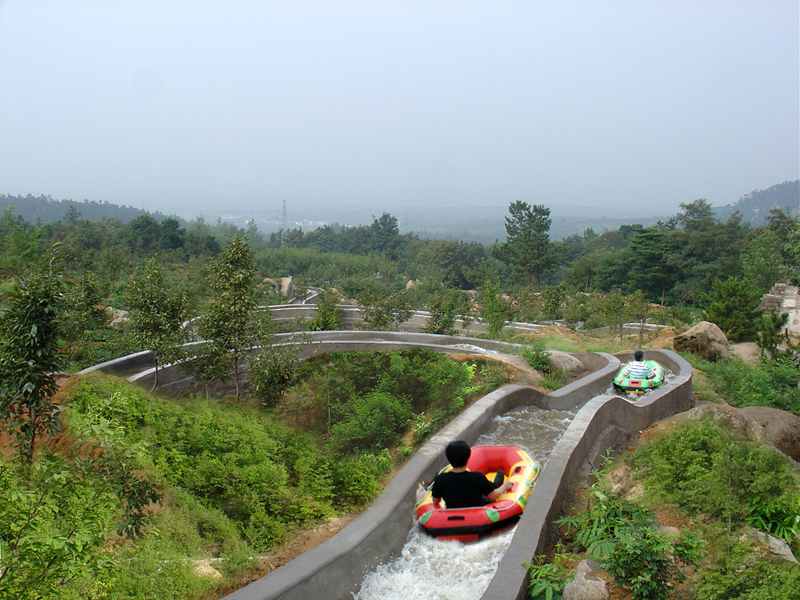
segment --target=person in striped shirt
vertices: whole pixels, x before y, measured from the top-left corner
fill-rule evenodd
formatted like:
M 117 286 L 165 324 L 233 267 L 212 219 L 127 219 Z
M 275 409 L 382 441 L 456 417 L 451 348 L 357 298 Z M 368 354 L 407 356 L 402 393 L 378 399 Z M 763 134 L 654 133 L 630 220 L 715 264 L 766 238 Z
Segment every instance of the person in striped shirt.
M 643 362 L 644 355 L 641 350 L 634 353 L 634 361 L 629 362 L 623 370 L 623 376 L 633 379 L 645 379 L 650 378 L 653 374 L 653 369 L 647 363 Z

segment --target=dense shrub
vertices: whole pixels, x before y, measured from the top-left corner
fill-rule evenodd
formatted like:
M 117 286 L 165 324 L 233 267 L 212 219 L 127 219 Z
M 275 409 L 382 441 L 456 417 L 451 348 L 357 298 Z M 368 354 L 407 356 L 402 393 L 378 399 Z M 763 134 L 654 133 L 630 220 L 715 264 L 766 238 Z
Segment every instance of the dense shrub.
M 756 500 L 766 500 L 772 503 L 794 508 L 795 514 L 800 513 L 800 508 L 797 504 L 800 492 L 800 483 L 782 454 L 770 447 L 734 438 L 730 432 L 714 422 L 702 420 L 692 422 L 644 447 L 632 459 L 632 465 L 643 469 L 641 475 L 650 488 L 670 502 L 723 520 L 732 525 L 744 524 L 757 513 Z
M 708 565 L 701 572 L 695 595 L 696 600 L 800 600 L 800 565 L 777 559 L 763 559 L 758 549 L 751 540 L 730 535 L 725 527 L 707 527 L 707 534 L 710 539 L 710 551 Z
M 100 412 L 107 418 L 117 420 L 131 443 L 138 443 L 148 450 L 143 454 L 154 470 L 172 485 L 188 491 L 207 507 L 219 511 L 240 525 L 248 534 L 247 539 L 253 546 L 264 548 L 282 538 L 286 524 L 325 517 L 331 514 L 333 493 L 329 460 L 307 436 L 293 431 L 251 408 L 237 404 L 221 404 L 192 398 L 181 402 L 149 397 L 140 390 L 105 378 L 92 378 L 73 392 L 71 410 Z M 113 401 L 102 400 L 111 389 Z
M 330 442 L 335 449 L 342 451 L 379 451 L 385 448 L 390 448 L 397 444 L 411 417 L 411 408 L 407 399 L 384 392 L 375 391 L 364 396 L 355 398 L 349 405 L 350 414 L 333 426 Z
M 286 391 L 296 381 L 299 351 L 299 345 L 287 345 L 279 348 L 270 346 L 266 347 L 255 357 L 247 359 L 250 367 L 249 378 L 250 388 L 253 394 L 263 401 L 265 405 L 271 405 L 277 402 Z
M 349 457 L 335 465 L 335 482 L 340 494 L 341 499 L 345 505 L 359 505 L 373 499 L 381 489 L 381 479 L 388 471 L 391 465 L 391 458 L 387 449 L 376 455 L 368 453 Z
M 590 508 L 573 517 L 557 521 L 565 527 L 567 538 L 572 540 L 577 548 L 586 551 L 587 555 L 602 561 L 602 565 L 619 585 L 629 588 L 635 600 L 666 600 L 669 589 L 685 577 L 682 565 L 695 566 L 704 553 L 702 540 L 690 532 L 684 530 L 678 538 L 669 537 L 656 529 L 653 514 L 642 506 L 622 500 L 608 491 L 603 483 L 597 483 L 591 487 Z
M 757 366 L 750 365 L 740 360 L 720 361 L 713 363 L 700 359 L 692 354 L 685 354 L 686 358 L 697 368 L 702 369 L 710 379 L 715 390 L 730 404 L 737 407 L 752 406 L 766 406 L 790 411 L 800 415 L 800 389 L 798 385 L 800 370 L 788 357 L 775 360 L 764 360 Z

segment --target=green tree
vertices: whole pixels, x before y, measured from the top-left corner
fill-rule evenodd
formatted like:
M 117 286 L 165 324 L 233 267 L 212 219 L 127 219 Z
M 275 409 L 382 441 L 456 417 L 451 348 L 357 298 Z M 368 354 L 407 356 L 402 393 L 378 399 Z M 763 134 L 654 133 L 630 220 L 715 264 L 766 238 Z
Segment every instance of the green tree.
M 600 308 L 605 320 L 609 325 L 612 332 L 616 330 L 619 334 L 621 341 L 623 337 L 623 326 L 627 317 L 627 305 L 625 296 L 618 290 L 614 290 L 600 300 Z
M 74 204 L 70 204 L 66 210 L 63 218 L 63 222 L 69 224 L 74 225 L 78 223 L 82 214 L 77 208 Z
M 638 290 L 626 299 L 627 311 L 630 318 L 639 323 L 639 339 L 638 348 L 642 349 L 645 326 L 649 315 L 651 311 L 651 304 L 645 300 L 644 293 L 640 290 Z
M 161 246 L 162 227 L 154 217 L 149 214 L 143 214 L 130 221 L 127 225 L 127 235 L 130 246 L 133 250 L 139 254 L 148 255 L 158 251 Z
M 751 280 L 754 286 L 763 293 L 768 291 L 773 285 L 782 279 L 785 269 L 782 252 L 784 244 L 772 230 L 763 228 L 747 242 L 743 252 L 742 259 L 744 276 Z
M 730 277 L 724 280 L 715 280 L 710 292 L 706 297 L 708 303 L 705 309 L 705 318 L 719 326 L 730 340 L 736 342 L 755 339 L 760 317 L 758 309 L 761 298 L 761 292 L 755 288 L 750 280 L 742 277 Z
M 742 275 L 741 255 L 750 226 L 742 223 L 740 214 L 736 212 L 724 222 L 720 223 L 715 218 L 710 204 L 704 198 L 682 206 L 683 212 L 676 217 L 681 228 L 675 232 L 671 252 L 666 258 L 667 264 L 679 273 L 672 293 L 682 302 L 696 304 L 711 287 L 714 280 L 724 277 Z
M 511 309 L 508 303 L 500 294 L 498 285 L 487 281 L 482 288 L 482 292 L 483 306 L 482 315 L 488 330 L 488 335 L 492 338 L 496 338 L 511 318 Z
M 537 291 L 540 287 L 542 275 L 556 264 L 556 256 L 553 245 L 549 238 L 549 232 L 551 224 L 550 209 L 542 205 L 531 205 L 523 201 L 515 201 L 509 205 L 510 217 L 506 217 L 506 241 L 497 247 L 494 252 L 495 258 L 508 263 L 527 276 L 528 284 L 535 280 Z
M 593 250 L 593 251 L 574 260 L 569 263 L 564 272 L 564 282 L 577 290 L 586 292 L 594 289 L 596 282 L 596 278 L 601 261 L 602 254 L 608 252 L 607 250 Z
M 385 255 L 391 259 L 396 259 L 400 247 L 402 243 L 402 239 L 399 234 L 397 218 L 388 213 L 384 213 L 378 218 L 373 218 L 373 222 L 370 228 L 370 232 L 372 240 L 372 250 Z
M 297 378 L 301 349 L 303 344 L 308 341 L 305 336 L 295 336 L 291 339 L 278 343 L 275 336 L 275 325 L 271 309 L 260 310 L 253 324 L 255 343 L 261 350 L 257 355 L 248 357 L 250 388 L 254 395 L 263 401 L 264 405 L 274 405 L 295 382 Z
M 338 306 L 341 300 L 335 289 L 331 288 L 324 288 L 317 298 L 315 317 L 309 322 L 308 329 L 311 331 L 317 331 L 336 330 L 340 328 L 341 320 L 341 308 Z
M 626 291 L 641 290 L 649 301 L 662 301 L 675 284 L 677 273 L 675 267 L 670 265 L 665 259 L 673 251 L 672 244 L 674 233 L 667 230 L 653 227 L 640 230 L 632 236 L 629 247 L 629 251 L 626 255 Z
M 364 290 L 356 296 L 362 310 L 362 321 L 359 325 L 360 329 L 374 330 L 379 331 L 397 328 L 401 323 L 407 321 L 413 313 L 407 290 L 403 290 L 389 295 L 388 290 L 372 287 Z
M 779 355 L 778 348 L 781 343 L 789 341 L 788 335 L 785 330 L 789 315 L 788 313 L 778 313 L 774 311 L 769 311 L 771 312 L 762 314 L 758 326 L 758 345 L 761 350 L 762 357 L 766 354 L 771 359 L 776 359 Z
M 240 235 L 230 239 L 220 257 L 211 263 L 210 268 L 214 277 L 211 287 L 216 294 L 205 314 L 199 319 L 199 333 L 207 342 L 207 348 L 202 351 L 199 360 L 208 362 L 200 367 L 206 374 L 215 378 L 219 377 L 221 365 L 226 364 L 233 373 L 236 400 L 240 398 L 240 371 L 254 338 L 249 326 L 256 304 L 252 297 L 256 272 L 253 252 L 249 245 L 247 236 Z
M 437 268 L 440 275 L 439 281 L 447 287 L 451 287 L 459 289 L 470 289 L 478 286 L 482 280 L 478 274 L 485 268 L 486 258 L 486 252 L 484 247 L 476 242 L 467 243 L 448 240 L 429 240 L 421 248 L 417 254 L 417 263 Z
M 80 361 L 92 355 L 91 349 L 107 330 L 107 316 L 100 304 L 102 299 L 97 278 L 91 273 L 85 272 L 63 291 L 63 304 L 60 314 L 61 331 L 63 339 L 67 344 L 67 355 L 69 360 Z
M 166 284 L 162 270 L 155 259 L 148 259 L 140 271 L 134 276 L 129 285 L 126 296 L 127 304 L 130 310 L 130 322 L 132 334 L 141 345 L 152 352 L 155 368 L 152 390 L 156 388 L 158 382 L 159 366 L 182 357 L 182 345 L 186 338 L 183 324 L 187 316 L 187 297 L 182 287 L 174 287 Z
M 556 286 L 549 286 L 542 291 L 541 296 L 545 318 L 549 320 L 555 320 L 560 319 L 563 315 L 563 309 L 567 294 L 565 288 L 561 285 Z
M 58 456 L 46 456 L 36 462 L 23 478 L 15 477 L 13 468 L 0 459 L 0 535 L 3 545 L 0 566 L 0 597 L 18 600 L 32 600 L 67 597 L 65 587 L 70 581 L 94 577 L 104 580 L 110 578 L 115 562 L 113 553 L 108 551 L 107 542 L 112 534 L 112 527 L 120 505 L 108 486 L 100 478 L 90 478 Z
M 7 274 L 17 274 L 33 266 L 41 265 L 42 249 L 41 230 L 32 226 L 21 217 L 14 214 L 14 207 L 9 205 L 6 209 L 0 222 L 0 273 Z
M 269 406 L 274 405 L 297 380 L 298 365 L 300 360 L 300 345 L 290 343 L 275 347 L 269 344 L 262 345 L 261 353 L 249 360 L 250 370 L 250 384 L 253 394 Z
M 176 218 L 169 217 L 162 220 L 160 225 L 161 229 L 161 241 L 162 247 L 166 250 L 175 250 L 183 247 L 185 243 L 186 231 L 180 227 L 180 223 Z
M 10 430 L 14 433 L 19 453 L 30 466 L 33 462 L 36 441 L 43 433 L 52 434 L 60 430 L 59 406 L 51 399 L 57 388 L 56 373 L 62 368 L 58 350 L 58 316 L 59 298 L 56 278 L 52 270 L 53 255 L 51 259 L 51 268 L 47 273 L 28 276 L 19 280 L 9 296 L 7 308 L 0 318 L 0 414 Z
M 790 257 L 790 269 L 791 275 L 795 284 L 800 284 L 800 220 L 797 220 L 793 229 L 787 234 L 787 242 L 784 249 L 785 253 Z
M 465 302 L 461 292 L 457 290 L 453 290 L 446 294 L 442 293 L 434 296 L 430 301 L 428 307 L 430 314 L 424 330 L 427 333 L 443 335 L 456 335 L 456 323 L 457 319 L 461 318 L 463 323 L 468 321 L 471 322 Z

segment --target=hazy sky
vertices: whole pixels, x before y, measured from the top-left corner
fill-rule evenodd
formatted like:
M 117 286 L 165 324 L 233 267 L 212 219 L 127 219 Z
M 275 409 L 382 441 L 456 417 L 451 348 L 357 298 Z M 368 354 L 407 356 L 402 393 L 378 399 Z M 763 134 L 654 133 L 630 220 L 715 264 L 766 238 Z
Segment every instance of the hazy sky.
M 679 204 L 703 197 L 716 205 L 735 202 L 742 194 L 800 177 L 800 17 L 797 1 L 759 0 L 424 1 L 64 0 L 0 0 L 0 193 L 46 195 L 58 198 L 101 200 L 183 215 L 229 209 L 262 212 L 286 202 L 294 208 L 310 205 L 368 206 L 376 214 L 403 206 L 506 206 L 515 199 L 552 206 L 606 207 L 610 214 L 627 205 L 637 214 L 674 214 Z

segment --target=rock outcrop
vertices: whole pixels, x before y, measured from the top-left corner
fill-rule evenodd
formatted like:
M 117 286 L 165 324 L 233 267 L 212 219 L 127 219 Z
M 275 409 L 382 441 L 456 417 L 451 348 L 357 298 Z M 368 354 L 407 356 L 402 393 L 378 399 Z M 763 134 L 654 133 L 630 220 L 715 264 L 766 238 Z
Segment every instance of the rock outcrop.
M 788 544 L 782 539 L 777 538 L 764 532 L 751 528 L 746 528 L 744 535 L 752 537 L 767 547 L 770 553 L 778 558 L 790 562 L 799 563 Z
M 108 307 L 104 307 L 104 311 L 108 319 L 111 326 L 117 325 L 125 322 L 129 320 L 129 312 L 124 310 L 114 308 L 110 306 L 106 306 Z
M 589 560 L 582 560 L 578 565 L 574 579 L 566 585 L 562 596 L 562 600 L 607 600 L 609 597 L 605 581 L 592 574 L 598 569 L 597 563 Z
M 581 373 L 585 370 L 583 364 L 573 355 L 563 352 L 552 350 L 554 351 L 550 351 L 550 368 L 559 371 L 568 371 L 575 374 Z
M 741 413 L 750 421 L 752 430 L 756 438 L 770 443 L 782 452 L 796 461 L 800 462 L 800 417 L 792 413 L 778 409 L 766 407 L 751 406 L 740 409 Z
M 730 356 L 727 337 L 716 324 L 706 321 L 702 321 L 682 334 L 676 335 L 673 339 L 673 348 L 677 351 L 691 351 L 709 360 L 716 361 L 720 359 L 728 359 Z

